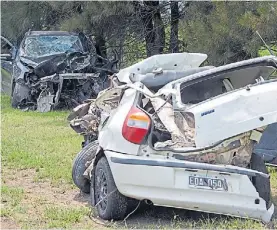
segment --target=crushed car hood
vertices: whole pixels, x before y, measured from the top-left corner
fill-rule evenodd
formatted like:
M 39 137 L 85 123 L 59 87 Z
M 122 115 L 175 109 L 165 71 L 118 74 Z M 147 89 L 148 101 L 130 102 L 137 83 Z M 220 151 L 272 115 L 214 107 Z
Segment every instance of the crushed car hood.
M 33 68 L 35 73 L 39 78 L 57 73 L 60 73 L 69 69 L 72 71 L 76 71 L 81 70 L 85 68 L 89 65 L 91 64 L 89 60 L 91 55 L 87 54 L 78 52 L 73 52 L 75 53 L 62 53 L 46 56 L 34 58 L 26 56 L 22 56 L 20 57 L 20 61 L 26 66 L 30 68 Z
M 20 60 L 25 63 L 28 64 L 34 65 L 38 65 L 38 64 L 43 62 L 54 58 L 59 56 L 61 57 L 65 57 L 65 54 L 63 53 L 59 53 L 61 54 L 57 54 L 46 56 L 36 58 L 25 56 L 20 56 Z

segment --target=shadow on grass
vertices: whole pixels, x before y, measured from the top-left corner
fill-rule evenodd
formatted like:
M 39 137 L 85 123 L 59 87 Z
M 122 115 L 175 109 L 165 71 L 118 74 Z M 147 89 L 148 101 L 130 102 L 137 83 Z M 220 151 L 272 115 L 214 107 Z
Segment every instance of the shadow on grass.
M 150 205 L 148 205 L 143 202 L 142 201 L 137 210 L 128 217 L 126 221 L 117 221 L 112 223 L 108 221 L 104 221 L 98 218 L 96 209 L 93 210 L 91 219 L 95 222 L 99 223 L 106 226 L 117 227 L 122 228 L 156 228 L 167 227 L 172 228 L 181 227 L 193 228 L 200 220 L 204 222 L 204 221 L 208 219 L 210 223 L 211 223 L 219 219 L 222 220 L 227 220 L 231 218 L 229 217 L 218 215 L 186 210 L 173 208 L 161 207 Z M 80 192 L 74 196 L 73 200 L 79 202 L 87 207 L 91 207 L 90 196 L 91 195 Z M 204 227 L 206 224 L 203 223 Z M 130 210 L 131 213 L 133 210 Z
M 263 225 L 259 222 L 256 221 L 222 215 L 180 209 L 164 207 L 160 207 L 151 205 L 146 205 L 143 201 L 136 211 L 129 216 L 125 221 L 117 221 L 113 222 L 107 221 L 102 220 L 98 217 L 96 209 L 92 209 L 91 215 L 90 216 L 91 220 L 98 224 L 108 227 L 123 228 L 147 229 L 170 228 L 168 229 L 177 228 L 199 228 L 220 228 L 224 229 L 251 228 L 259 228 L 264 229 Z M 80 192 L 74 196 L 74 200 L 81 203 L 87 207 L 91 207 L 90 200 L 90 195 Z M 277 201 L 277 197 L 273 197 L 274 201 Z M 131 213 L 133 210 L 130 210 Z
M 125 227 L 132 228 L 165 228 L 163 227 L 172 228 L 192 228 L 210 225 L 205 222 L 204 224 L 205 220 L 209 220 L 210 224 L 218 219 L 230 219 L 230 217 L 223 216 L 221 215 L 211 214 L 200 212 L 192 211 L 180 209 L 163 207 L 153 206 L 148 206 L 143 204 L 140 208 L 127 219 L 126 222 L 122 223 Z
M 90 194 L 87 194 L 80 191 L 80 192 L 75 195 L 73 199 L 73 200 L 81 203 L 85 205 L 86 206 L 90 207 L 90 202 L 91 204 L 90 199 Z

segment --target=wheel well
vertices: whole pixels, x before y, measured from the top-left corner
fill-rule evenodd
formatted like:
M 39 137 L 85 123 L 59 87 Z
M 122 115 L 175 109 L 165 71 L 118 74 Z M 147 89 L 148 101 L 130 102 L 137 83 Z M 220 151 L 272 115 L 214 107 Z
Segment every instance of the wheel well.
M 93 167 L 94 169 L 96 165 L 100 159 L 104 156 L 105 156 L 104 152 L 105 151 L 101 148 L 97 154 L 96 155 L 94 162 L 94 167 Z
M 105 156 L 104 152 L 105 151 L 101 148 L 96 155 L 95 158 L 93 165 L 93 168 L 91 172 L 91 177 L 90 179 L 92 184 L 93 182 L 93 189 L 94 187 L 94 178 L 95 168 L 98 162 L 101 158 Z M 91 203 L 93 206 L 97 204 L 95 204 L 95 199 L 94 188 L 92 191 L 92 188 L 90 192 L 91 194 Z
M 10 95 L 12 98 L 13 94 L 13 93 L 15 85 L 15 81 L 13 78 L 11 81 L 11 95 Z

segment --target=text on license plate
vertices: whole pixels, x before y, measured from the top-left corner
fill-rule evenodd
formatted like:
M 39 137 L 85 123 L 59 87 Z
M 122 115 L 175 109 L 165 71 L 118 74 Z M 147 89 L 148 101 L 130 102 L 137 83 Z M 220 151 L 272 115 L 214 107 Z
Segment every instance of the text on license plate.
M 221 190 L 228 190 L 226 183 L 224 180 L 215 178 L 202 177 L 196 176 L 189 176 L 189 186 L 194 187 L 210 189 Z

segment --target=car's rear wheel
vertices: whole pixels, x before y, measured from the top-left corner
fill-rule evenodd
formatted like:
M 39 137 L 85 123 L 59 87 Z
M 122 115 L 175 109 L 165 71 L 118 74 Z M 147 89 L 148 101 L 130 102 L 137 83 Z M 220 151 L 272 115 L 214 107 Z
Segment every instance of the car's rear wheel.
M 86 193 L 90 193 L 90 180 L 89 180 L 83 176 L 84 173 L 87 168 L 86 163 L 92 161 L 92 160 L 95 156 L 97 152 L 98 144 L 98 140 L 96 140 L 86 145 L 77 155 L 74 160 L 72 170 L 72 178 L 74 183 L 82 192 Z
M 103 156 L 98 162 L 95 169 L 95 181 L 94 185 L 95 197 L 95 202 L 97 210 L 99 217 L 105 220 L 119 220 L 124 218 L 126 214 L 128 207 L 128 198 L 122 195 L 118 190 L 115 184 L 112 173 L 109 166 L 107 159 Z
M 259 196 L 265 200 L 267 208 L 270 208 L 271 204 L 271 195 L 270 178 L 265 178 L 259 175 L 256 175 L 258 176 L 252 178 L 252 182 L 256 189 L 259 194 Z M 251 169 L 255 170 L 268 174 L 268 171 L 265 164 L 264 160 L 259 156 L 253 153 L 250 161 Z

